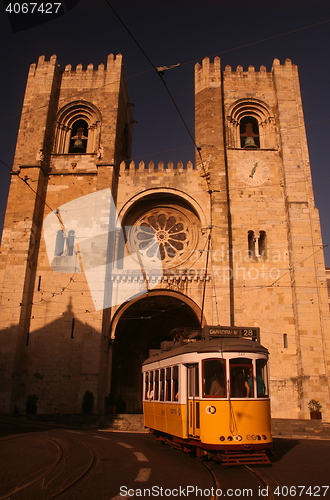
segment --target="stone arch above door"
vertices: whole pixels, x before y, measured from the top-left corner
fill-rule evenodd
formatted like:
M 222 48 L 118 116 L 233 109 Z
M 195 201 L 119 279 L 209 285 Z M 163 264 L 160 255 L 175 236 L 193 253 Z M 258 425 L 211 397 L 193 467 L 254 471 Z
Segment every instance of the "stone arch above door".
M 112 365 L 111 392 L 118 397 L 122 404 L 121 411 L 129 413 L 138 413 L 142 412 L 141 393 L 142 389 L 141 382 L 141 369 L 143 361 L 149 357 L 151 350 L 160 349 L 162 341 L 171 341 L 169 334 L 176 327 L 199 327 L 201 313 L 199 307 L 190 299 L 179 293 L 161 290 L 155 290 L 123 305 L 116 313 L 112 323 L 111 333 L 112 343 Z

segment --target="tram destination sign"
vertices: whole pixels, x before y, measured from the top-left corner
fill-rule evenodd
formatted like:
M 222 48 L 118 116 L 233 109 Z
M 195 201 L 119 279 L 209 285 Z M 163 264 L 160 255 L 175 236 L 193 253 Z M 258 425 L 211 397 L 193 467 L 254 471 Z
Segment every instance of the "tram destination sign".
M 260 340 L 260 328 L 256 327 L 235 327 L 217 326 L 213 326 L 207 325 L 203 327 L 202 336 L 206 339 L 218 337 L 226 338 L 227 337 L 243 338 L 258 341 Z

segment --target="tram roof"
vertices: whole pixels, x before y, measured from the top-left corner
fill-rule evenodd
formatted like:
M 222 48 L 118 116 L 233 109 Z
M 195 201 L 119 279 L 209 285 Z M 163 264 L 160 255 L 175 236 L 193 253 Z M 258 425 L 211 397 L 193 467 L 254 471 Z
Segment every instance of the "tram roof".
M 163 351 L 150 357 L 144 361 L 143 365 L 148 364 L 168 358 L 169 358 L 179 355 L 196 352 L 197 353 L 232 352 L 242 352 L 264 354 L 269 354 L 268 350 L 258 342 L 242 338 L 213 338 L 209 340 L 201 340 L 190 342 L 177 346 L 175 346 L 169 350 Z

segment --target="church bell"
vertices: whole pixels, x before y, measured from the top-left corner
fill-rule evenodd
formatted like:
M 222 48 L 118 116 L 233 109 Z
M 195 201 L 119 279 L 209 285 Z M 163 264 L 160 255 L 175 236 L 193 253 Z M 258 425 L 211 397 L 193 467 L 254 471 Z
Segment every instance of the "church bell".
M 77 134 L 71 138 L 74 141 L 70 152 L 75 153 L 85 153 L 86 151 L 86 144 L 87 138 L 84 134 L 84 129 L 81 127 L 77 129 Z

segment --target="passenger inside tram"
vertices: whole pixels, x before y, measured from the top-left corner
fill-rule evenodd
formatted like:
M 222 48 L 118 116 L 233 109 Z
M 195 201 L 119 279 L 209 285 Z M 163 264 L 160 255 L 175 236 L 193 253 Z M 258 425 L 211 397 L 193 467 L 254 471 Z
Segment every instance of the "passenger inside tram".
M 231 397 L 236 398 L 243 398 L 254 397 L 253 390 L 253 369 L 252 360 L 244 358 L 235 358 L 230 360 L 230 377 L 231 393 Z
M 240 371 L 233 375 L 232 386 L 233 388 L 232 393 L 232 397 L 250 397 L 250 394 L 252 394 L 252 382 L 250 386 L 248 380 L 250 379 L 246 379 L 246 378 L 243 371 Z M 252 377 L 250 380 L 252 381 Z
M 265 394 L 265 385 L 262 376 L 259 374 L 258 373 L 256 378 L 257 380 L 257 397 L 263 397 Z M 252 374 L 251 374 L 248 379 L 248 383 L 250 391 L 251 393 L 253 381 Z
M 225 383 L 223 375 L 223 373 L 219 372 L 213 376 L 211 383 L 210 391 L 210 395 L 214 396 L 223 397 L 225 396 Z
M 225 360 L 213 359 L 208 360 L 204 360 L 203 368 L 204 374 L 204 397 L 212 396 L 213 397 L 219 397 L 221 398 L 226 397 L 226 387 L 225 364 Z
M 253 367 L 252 360 L 235 358 L 230 361 L 231 396 L 234 398 L 248 398 L 257 397 L 260 398 L 268 396 L 267 385 L 267 363 L 265 360 L 261 359 L 256 360 L 256 376 Z M 256 396 L 254 394 L 254 378 L 255 376 L 257 392 Z

